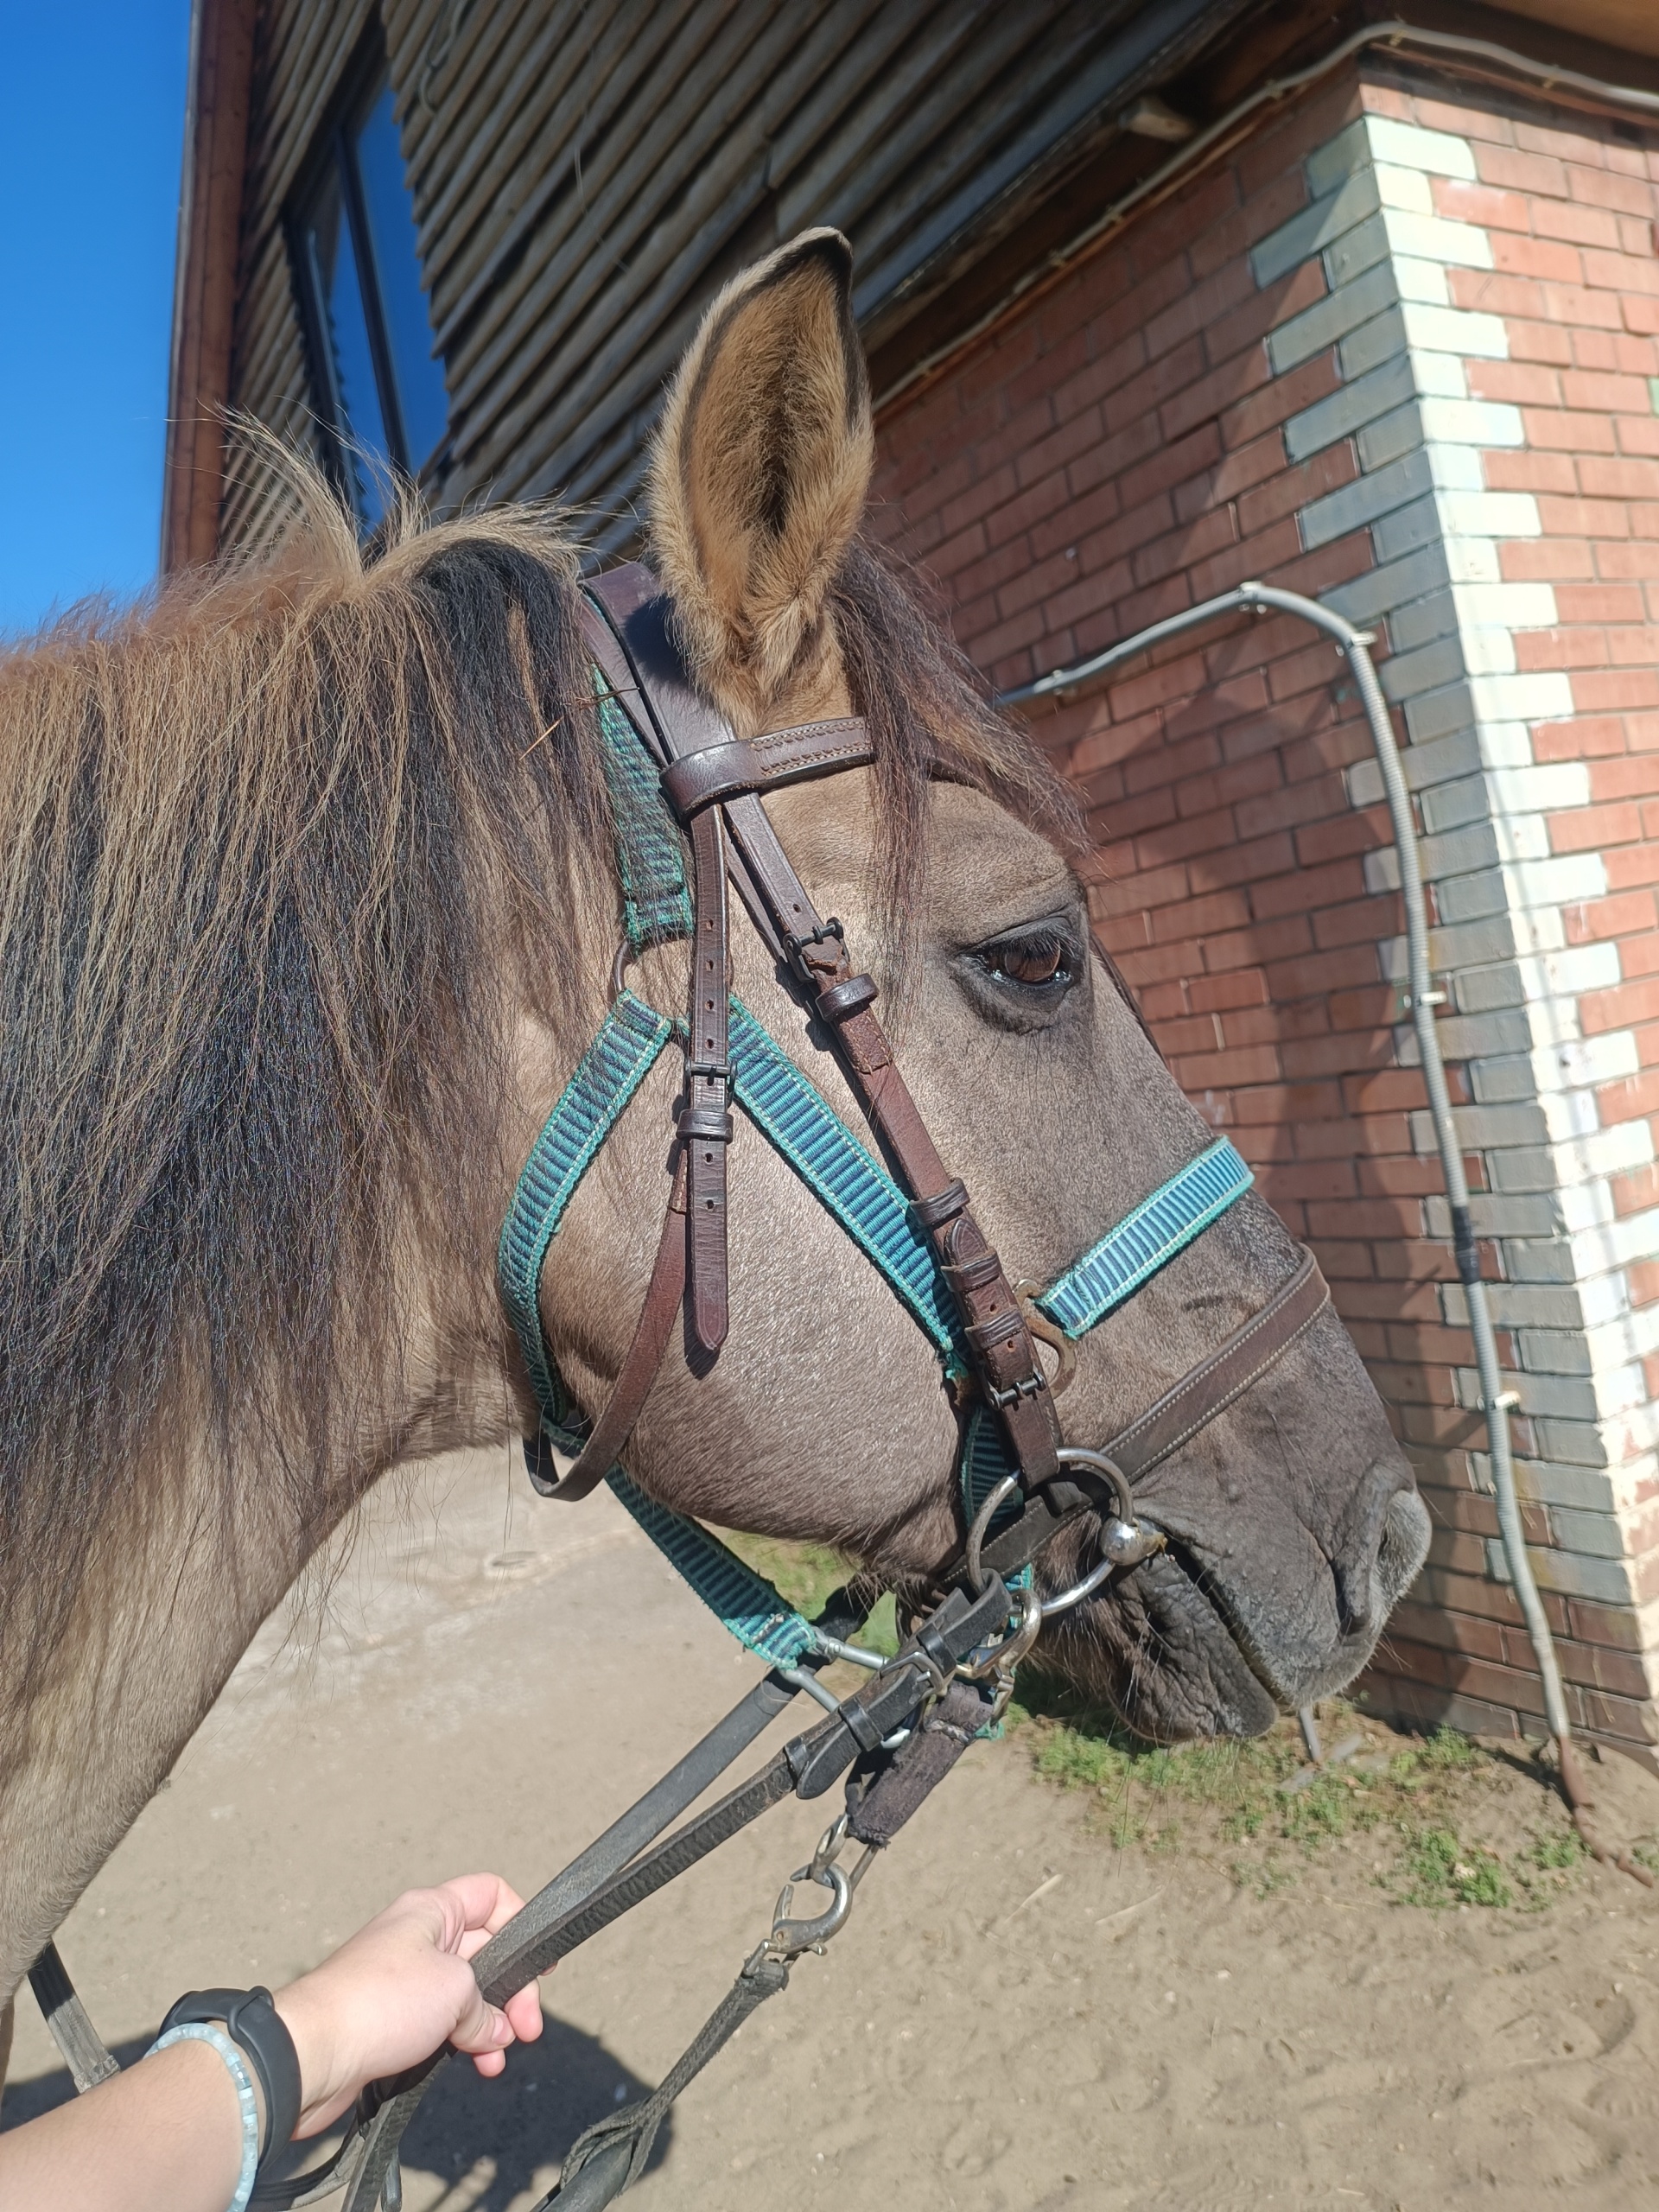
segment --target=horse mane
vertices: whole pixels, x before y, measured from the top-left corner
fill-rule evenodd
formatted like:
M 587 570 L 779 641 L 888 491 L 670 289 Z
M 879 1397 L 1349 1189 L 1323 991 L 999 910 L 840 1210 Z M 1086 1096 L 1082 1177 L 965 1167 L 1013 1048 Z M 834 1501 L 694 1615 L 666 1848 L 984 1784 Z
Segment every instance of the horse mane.
M 499 1212 L 518 1162 L 499 1156 L 517 1023 L 530 1010 L 573 1047 L 584 1040 L 598 981 L 569 978 L 575 906 L 616 897 L 601 740 L 575 612 L 576 556 L 556 512 L 501 507 L 431 523 L 405 498 L 365 551 L 349 516 L 314 468 L 289 458 L 302 516 L 276 551 L 171 580 L 132 608 L 80 607 L 0 658 L 0 1675 L 14 1713 L 25 1708 L 69 1624 L 86 1573 L 132 1530 L 138 1491 L 206 1449 L 226 1521 L 272 1497 L 315 1540 L 340 1512 L 342 1470 L 377 1443 L 395 1455 L 413 1250 L 478 1313 L 487 1290 Z M 1062 819 L 1055 779 L 976 693 L 963 664 L 884 554 L 860 541 L 845 561 L 832 606 L 853 688 L 879 748 L 880 892 L 899 943 L 921 861 L 928 744 L 955 747 L 969 773 L 1020 807 Z

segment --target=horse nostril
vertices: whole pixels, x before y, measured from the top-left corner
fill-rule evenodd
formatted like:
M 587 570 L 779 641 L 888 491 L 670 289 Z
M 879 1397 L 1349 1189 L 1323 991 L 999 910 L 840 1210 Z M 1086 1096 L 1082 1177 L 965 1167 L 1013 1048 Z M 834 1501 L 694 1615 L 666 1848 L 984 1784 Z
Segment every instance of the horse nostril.
M 1341 1632 L 1345 1636 L 1356 1637 L 1369 1633 L 1376 1607 L 1376 1576 L 1372 1560 L 1363 1562 L 1338 1562 L 1334 1568 Z
M 1397 1459 L 1373 1464 L 1358 1487 L 1349 1525 L 1350 1534 L 1332 1561 L 1342 1634 L 1357 1637 L 1375 1632 L 1420 1563 L 1427 1541 L 1419 1541 L 1419 1524 L 1427 1521 L 1407 1469 Z

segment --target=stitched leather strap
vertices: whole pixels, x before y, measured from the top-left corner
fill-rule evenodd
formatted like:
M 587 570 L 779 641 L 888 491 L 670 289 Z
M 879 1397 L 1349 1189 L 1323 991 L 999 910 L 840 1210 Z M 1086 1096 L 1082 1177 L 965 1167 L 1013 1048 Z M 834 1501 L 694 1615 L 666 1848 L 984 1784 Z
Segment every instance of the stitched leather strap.
M 1305 1251 L 1300 1267 L 1268 1304 L 1105 1446 L 1105 1452 L 1133 1482 L 1167 1458 L 1245 1393 L 1293 1346 L 1329 1301 L 1330 1291 L 1313 1253 Z
M 662 774 L 662 789 L 677 817 L 684 823 L 701 808 L 747 793 L 772 790 L 873 763 L 874 755 L 861 718 L 842 718 L 813 722 L 747 741 L 734 740 L 689 754 L 672 763 Z
M 733 1128 L 730 1111 L 728 920 L 724 835 L 719 808 L 709 808 L 696 816 L 690 826 L 695 870 L 689 1046 L 686 1056 L 686 1103 L 677 1129 L 688 1162 L 688 1283 L 692 1333 L 702 1350 L 712 1354 L 721 1348 L 728 1332 L 727 1155 Z
M 963 1321 L 963 1331 L 981 1383 L 1007 1434 L 1013 1459 L 1030 1483 L 1042 1483 L 1055 1473 L 1059 1432 L 1049 1389 L 1020 1306 L 999 1259 L 967 1209 L 962 1186 L 943 1163 L 872 1007 L 876 990 L 868 977 L 855 976 L 839 926 L 819 917 L 756 797 L 734 801 L 727 811 L 732 836 L 772 912 L 814 1007 L 832 1033 L 850 1080 L 931 1236 Z
M 609 1397 L 579 1455 L 563 1478 L 550 1485 L 531 1475 L 543 1495 L 573 1503 L 588 1496 L 616 1465 L 638 1421 L 671 1337 L 684 1294 L 687 1261 L 686 1170 L 683 1151 L 678 1161 L 651 1279 L 632 1338 Z
M 1268 1304 L 1150 1408 L 1100 1448 L 1133 1481 L 1148 1472 L 1249 1390 L 1299 1340 L 1329 1301 L 1330 1293 L 1313 1253 L 1305 1251 L 1300 1267 Z M 1094 1500 L 1076 1484 L 1062 1477 L 1035 1491 L 1020 1518 L 982 1548 L 982 1562 L 1006 1578 L 1033 1560 L 1068 1519 L 1096 1508 Z

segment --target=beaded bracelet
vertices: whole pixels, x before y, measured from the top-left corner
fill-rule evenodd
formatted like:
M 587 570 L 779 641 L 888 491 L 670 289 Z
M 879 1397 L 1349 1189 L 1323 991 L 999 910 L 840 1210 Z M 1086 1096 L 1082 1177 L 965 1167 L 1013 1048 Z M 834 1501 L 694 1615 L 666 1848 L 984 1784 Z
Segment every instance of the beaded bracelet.
M 167 2031 L 151 2047 L 151 2055 L 185 2040 L 196 2040 L 210 2044 L 222 2058 L 236 2085 L 242 2121 L 243 2152 L 237 2188 L 226 2212 L 245 2212 L 253 2190 L 259 2159 L 260 2128 L 257 2100 L 251 2075 L 241 2052 L 219 2028 L 203 2023 L 187 2023 Z

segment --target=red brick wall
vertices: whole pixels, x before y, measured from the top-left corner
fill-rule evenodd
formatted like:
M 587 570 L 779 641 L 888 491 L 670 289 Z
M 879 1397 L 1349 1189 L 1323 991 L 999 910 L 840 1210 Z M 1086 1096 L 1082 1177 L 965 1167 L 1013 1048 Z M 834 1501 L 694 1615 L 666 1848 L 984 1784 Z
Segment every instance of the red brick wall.
M 1347 435 L 1293 463 L 1282 427 L 1343 384 L 1331 346 L 1275 376 L 1265 339 L 1327 293 L 1317 257 L 1260 285 L 1249 253 L 1309 200 L 1304 160 L 1365 111 L 1481 138 L 1479 181 L 1433 181 L 1440 214 L 1492 226 L 1497 270 L 1457 270 L 1458 304 L 1512 318 L 1511 359 L 1471 363 L 1470 389 L 1526 410 L 1527 446 L 1497 454 L 1489 484 L 1535 491 L 1548 512 L 1545 537 L 1504 548 L 1505 575 L 1557 580 L 1560 629 L 1525 637 L 1526 665 L 1569 671 L 1580 716 L 1550 741 L 1592 763 L 1598 804 L 1560 814 L 1551 836 L 1607 847 L 1610 893 L 1570 927 L 1619 937 L 1628 980 L 1584 1003 L 1586 1025 L 1637 1026 L 1642 1069 L 1605 1101 L 1609 1114 L 1650 1114 L 1659 1103 L 1659 962 L 1654 948 L 1659 697 L 1650 622 L 1659 582 L 1659 423 L 1645 379 L 1659 373 L 1648 156 L 1607 159 L 1481 108 L 1448 111 L 1349 76 L 1291 112 L 1092 257 L 881 423 L 877 490 L 886 531 L 944 582 L 963 645 L 1000 689 L 1064 665 L 1251 576 L 1318 596 L 1373 571 L 1379 556 L 1363 525 L 1305 550 L 1297 512 L 1359 477 L 1363 458 Z M 1443 1287 L 1455 1274 L 1427 1202 L 1444 1186 L 1408 1116 L 1426 1103 L 1418 1071 L 1400 1060 L 1402 1001 L 1378 956 L 1404 924 L 1378 855 L 1389 840 L 1384 810 L 1352 804 L 1344 772 L 1370 755 L 1367 731 L 1332 646 L 1293 619 L 1232 619 L 1033 719 L 1083 796 L 1096 845 L 1090 896 L 1100 931 L 1134 985 L 1173 1071 L 1212 1123 L 1232 1135 L 1291 1230 L 1311 1243 L 1412 1457 L 1437 1525 L 1432 1570 L 1398 1615 L 1371 1681 L 1392 1707 L 1491 1729 L 1519 1726 L 1541 1703 L 1512 1592 L 1489 1573 L 1496 1515 L 1469 1457 L 1485 1440 L 1466 1382 L 1473 1346 Z M 1651 1732 L 1642 1624 L 1631 1611 L 1553 1591 L 1548 1599 L 1580 1725 L 1634 1742 Z M 1653 1205 L 1659 1179 L 1651 1167 L 1620 1185 L 1627 1208 Z M 1543 1547 L 1559 1539 L 1543 1481 L 1528 1531 Z M 1521 1454 L 1549 1458 L 1526 1410 L 1515 1424 Z M 1514 1328 L 1499 1346 L 1506 1370 L 1523 1365 Z M 1453 1100 L 1471 1096 L 1451 1041 Z M 1640 1294 L 1659 1298 L 1659 1268 L 1649 1263 Z M 1471 1180 L 1482 1190 L 1486 1156 L 1473 1148 Z

